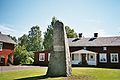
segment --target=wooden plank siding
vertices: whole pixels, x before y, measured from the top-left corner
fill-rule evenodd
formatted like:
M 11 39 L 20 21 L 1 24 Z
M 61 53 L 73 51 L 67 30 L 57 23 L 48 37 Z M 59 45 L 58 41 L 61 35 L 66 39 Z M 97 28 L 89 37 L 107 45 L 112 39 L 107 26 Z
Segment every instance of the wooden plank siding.
M 49 51 L 37 51 L 39 52 L 34 52 L 34 64 L 37 65 L 47 66 L 49 61 L 48 60 L 48 55 Z M 40 54 L 43 53 L 45 54 L 45 61 L 39 61 L 39 54 Z
M 97 67 L 103 67 L 116 68 L 120 68 L 120 50 L 120 46 L 107 46 L 107 50 L 104 50 L 102 46 L 100 47 L 101 46 L 97 47 L 86 47 L 86 50 L 92 51 L 98 53 L 97 56 Z M 48 65 L 48 61 L 49 63 L 48 58 L 48 53 L 50 53 L 46 51 L 43 51 L 39 52 L 35 52 L 35 56 L 34 54 L 35 60 L 35 64 L 40 65 Z M 119 62 L 117 63 L 111 63 L 111 58 L 110 54 L 112 53 L 118 53 L 118 57 L 119 61 L 118 59 Z M 100 59 L 99 54 L 101 53 L 106 53 L 107 55 L 107 62 L 103 62 L 105 63 L 99 61 L 99 57 Z M 70 47 L 70 52 L 72 52 L 83 49 L 84 47 L 85 46 L 81 47 Z M 45 53 L 45 61 L 39 61 L 39 54 L 41 53 Z
M 109 46 L 108 45 L 107 50 L 103 50 L 103 47 L 86 47 L 87 50 L 92 51 L 98 53 L 97 56 L 97 66 L 100 67 L 106 67 L 115 68 L 113 67 L 118 68 L 120 68 L 120 46 Z M 99 61 L 99 53 L 106 53 L 107 55 L 107 62 L 106 63 L 100 62 Z M 118 63 L 111 63 L 111 58 L 110 54 L 112 53 L 118 53 Z M 82 47 L 70 47 L 70 50 L 71 52 L 76 51 L 84 48 Z
M 3 64 L 0 64 L 1 65 L 7 65 L 8 63 L 8 56 L 9 54 L 12 58 L 12 64 L 13 62 L 14 58 L 13 60 L 14 52 L 14 44 L 7 43 L 3 43 L 2 51 L 0 51 L 0 56 L 4 56 L 5 60 Z

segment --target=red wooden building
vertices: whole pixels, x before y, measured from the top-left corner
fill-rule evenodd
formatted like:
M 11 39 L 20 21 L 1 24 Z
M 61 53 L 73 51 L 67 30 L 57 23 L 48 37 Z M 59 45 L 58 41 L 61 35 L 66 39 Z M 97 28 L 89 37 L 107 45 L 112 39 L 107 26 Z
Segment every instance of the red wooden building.
M 11 38 L 6 35 L 5 35 L 0 32 L 0 65 L 4 65 L 13 64 L 14 50 L 14 45 L 16 44 Z
M 92 66 L 105 67 L 109 67 L 120 68 L 120 36 L 106 37 L 98 37 L 98 34 L 96 33 L 95 32 L 94 37 L 90 38 L 86 38 L 82 37 L 82 33 L 80 36 L 79 34 L 79 38 L 68 38 L 68 40 L 71 56 L 71 60 L 73 65 L 77 65 L 81 66 L 85 65 Z M 40 56 L 35 56 L 35 60 L 37 58 L 38 60 L 39 61 L 35 63 L 38 64 L 38 62 L 40 66 L 41 65 L 49 63 L 44 61 L 48 60 L 47 55 L 48 57 L 47 51 L 46 54 L 42 53 L 42 56 L 46 56 L 46 58 L 42 58 L 45 60 L 41 61 L 42 63 L 42 64 L 40 63 L 39 62 L 41 60 L 39 60 L 41 56 L 41 52 L 39 52 L 36 54 Z
M 34 64 L 41 65 L 45 66 L 49 64 L 48 63 L 50 58 L 50 51 L 36 51 L 38 52 L 34 52 Z

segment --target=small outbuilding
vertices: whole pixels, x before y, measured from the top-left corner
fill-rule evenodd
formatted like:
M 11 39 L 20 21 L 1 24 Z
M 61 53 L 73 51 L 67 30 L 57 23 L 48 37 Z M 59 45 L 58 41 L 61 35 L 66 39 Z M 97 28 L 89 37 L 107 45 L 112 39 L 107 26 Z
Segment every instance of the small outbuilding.
M 34 64 L 37 65 L 47 66 L 50 58 L 50 51 L 37 51 L 35 52 L 34 53 Z

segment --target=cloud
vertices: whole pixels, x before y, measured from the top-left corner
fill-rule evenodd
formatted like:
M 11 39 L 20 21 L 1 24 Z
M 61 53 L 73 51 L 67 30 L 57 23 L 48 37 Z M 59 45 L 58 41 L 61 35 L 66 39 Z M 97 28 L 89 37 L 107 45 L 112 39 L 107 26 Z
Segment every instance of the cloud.
M 8 34 L 13 35 L 15 35 L 13 34 L 17 31 L 12 28 L 14 26 L 9 25 L 7 25 L 3 24 L 5 25 L 0 24 L 0 32 L 1 32 L 8 35 Z

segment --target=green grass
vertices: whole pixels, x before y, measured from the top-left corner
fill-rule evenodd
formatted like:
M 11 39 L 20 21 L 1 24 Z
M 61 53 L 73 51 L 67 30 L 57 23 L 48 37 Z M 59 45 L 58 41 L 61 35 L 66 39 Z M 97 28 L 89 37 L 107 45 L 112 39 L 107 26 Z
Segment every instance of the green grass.
M 70 77 L 60 77 L 48 78 L 43 75 L 45 75 L 47 70 L 46 69 L 32 70 L 17 71 L 13 72 L 4 72 L 0 73 L 0 80 L 14 80 L 12 79 L 17 80 L 120 80 L 120 70 L 118 69 L 113 69 L 97 68 L 87 68 L 75 67 L 77 68 L 73 68 L 72 71 L 72 76 Z

